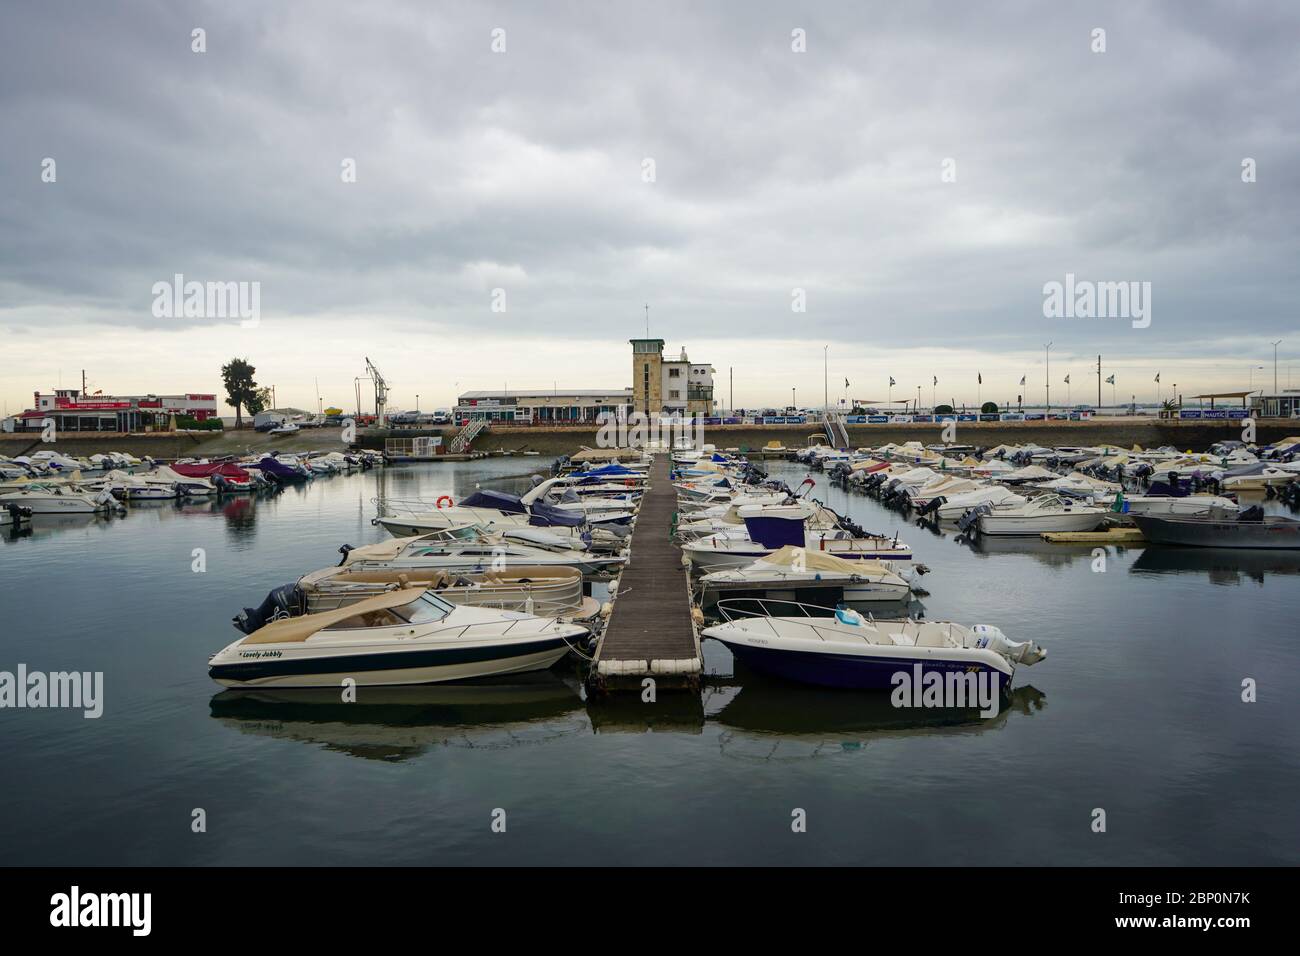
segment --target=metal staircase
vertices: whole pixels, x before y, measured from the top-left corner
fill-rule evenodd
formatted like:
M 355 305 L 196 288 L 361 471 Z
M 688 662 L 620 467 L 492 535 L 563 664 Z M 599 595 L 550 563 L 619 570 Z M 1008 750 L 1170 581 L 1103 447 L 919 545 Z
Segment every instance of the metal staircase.
M 850 448 L 850 438 L 842 416 L 827 409 L 824 413 L 823 424 L 829 445 L 836 448 L 846 449 Z
M 468 424 L 461 428 L 451 441 L 448 447 L 448 452 L 452 454 L 462 454 L 468 451 L 470 445 L 475 438 L 487 428 L 488 422 L 484 419 L 471 419 Z

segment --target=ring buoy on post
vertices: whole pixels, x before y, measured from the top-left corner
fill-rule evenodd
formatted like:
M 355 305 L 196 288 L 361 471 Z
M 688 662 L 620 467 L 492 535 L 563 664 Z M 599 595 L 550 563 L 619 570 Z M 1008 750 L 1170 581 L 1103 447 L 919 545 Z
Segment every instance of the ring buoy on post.
M 453 507 L 454 505 L 453 499 L 448 495 L 442 495 L 437 499 L 436 504 L 437 509 L 441 510 L 445 507 Z M 444 506 L 444 501 L 447 504 Z

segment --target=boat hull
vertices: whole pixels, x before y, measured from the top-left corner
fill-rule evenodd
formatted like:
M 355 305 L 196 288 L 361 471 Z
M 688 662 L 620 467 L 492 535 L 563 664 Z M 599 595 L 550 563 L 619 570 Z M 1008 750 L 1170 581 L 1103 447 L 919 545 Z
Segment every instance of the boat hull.
M 1103 515 L 1096 513 L 1063 514 L 1055 515 L 1005 516 L 994 513 L 979 518 L 979 530 L 981 534 L 995 536 L 1035 536 L 1043 533 L 1092 531 L 1103 521 Z
M 1300 522 L 1255 522 L 1221 521 L 1190 518 L 1181 519 L 1147 515 L 1135 515 L 1133 520 L 1148 541 L 1157 544 L 1226 549 L 1275 550 L 1300 550 Z
M 345 679 L 352 679 L 359 687 L 431 684 L 521 673 L 549 669 L 567 653 L 570 644 L 562 637 L 551 637 L 530 642 L 496 646 L 453 647 L 366 651 L 348 655 L 322 654 L 309 648 L 294 649 L 269 647 L 259 652 L 281 656 L 210 665 L 209 677 L 225 687 L 341 688 Z
M 745 665 L 770 675 L 805 684 L 844 689 L 891 690 L 896 686 L 894 675 L 901 672 L 915 674 L 914 667 L 919 665 L 922 678 L 931 673 L 990 673 L 1001 695 L 1009 690 L 1011 676 L 984 664 L 934 658 L 913 658 L 903 657 L 875 658 L 867 656 L 760 648 L 744 642 L 717 638 Z

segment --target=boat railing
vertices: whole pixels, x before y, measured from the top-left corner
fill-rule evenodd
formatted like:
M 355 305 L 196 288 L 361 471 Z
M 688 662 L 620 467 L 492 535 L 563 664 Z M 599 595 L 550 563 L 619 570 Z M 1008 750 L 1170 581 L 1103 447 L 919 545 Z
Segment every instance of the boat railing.
M 825 616 L 829 608 L 790 600 L 758 598 L 735 598 L 719 600 L 716 611 L 730 624 L 741 618 L 752 618 L 765 621 L 775 636 L 781 636 L 772 618 L 780 617 L 784 623 L 808 628 L 821 640 L 827 640 L 821 630 L 834 623 L 835 618 Z M 864 628 L 863 639 L 867 641 L 867 630 L 874 631 L 874 617 L 868 613 L 862 620 L 869 628 Z M 789 613 L 789 609 L 794 609 L 809 620 L 802 620 L 797 616 Z M 835 633 L 836 638 L 844 636 L 844 631 L 837 629 Z M 776 608 L 776 614 L 768 608 Z
M 400 515 L 416 515 L 437 510 L 437 499 L 409 498 L 375 497 L 370 500 L 376 507 L 379 517 L 388 517 Z

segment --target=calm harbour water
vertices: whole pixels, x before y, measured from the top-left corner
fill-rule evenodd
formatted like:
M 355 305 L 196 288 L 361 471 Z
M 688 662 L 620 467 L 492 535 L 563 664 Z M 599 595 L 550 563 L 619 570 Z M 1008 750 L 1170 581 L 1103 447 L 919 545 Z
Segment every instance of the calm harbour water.
M 1014 702 L 996 718 L 955 723 L 898 715 L 881 695 L 813 690 L 734 672 L 729 652 L 706 641 L 709 677 L 702 695 L 587 704 L 572 667 L 503 685 L 365 691 L 356 705 L 341 705 L 333 694 L 275 702 L 222 691 L 206 677 L 206 657 L 239 636 L 229 618 L 277 585 L 338 560 L 337 547 L 385 538 L 371 523 L 376 495 L 462 498 L 480 481 L 518 491 L 528 470 L 549 462 L 516 458 L 454 464 L 405 466 L 317 480 L 274 497 L 135 507 L 125 519 L 36 519 L 35 533 L 0 543 L 0 669 L 104 671 L 106 704 L 98 721 L 70 711 L 0 710 L 0 863 L 9 864 L 932 864 L 1294 864 L 1299 862 L 1300 707 L 1290 683 L 1300 672 L 1300 556 L 1112 548 L 1105 573 L 1095 573 L 1089 549 L 1024 542 L 972 547 L 916 527 L 867 498 L 843 495 L 818 474 L 816 495 L 871 530 L 898 529 L 933 573 L 924 578 L 926 617 L 998 625 L 1014 640 L 1033 638 L 1048 648 L 1048 660 L 1017 672 Z M 1259 681 L 1259 703 L 1241 703 L 1241 680 Z M 807 833 L 791 832 L 792 809 L 807 811 Z M 1107 833 L 1091 832 L 1092 810 L 1106 809 Z M 191 832 L 192 809 L 206 811 L 207 833 Z M 507 810 L 507 832 L 490 829 L 495 808 Z M 206 572 L 191 571 L 194 548 L 206 549 Z M 773 465 L 793 485 L 804 475 L 793 465 Z

